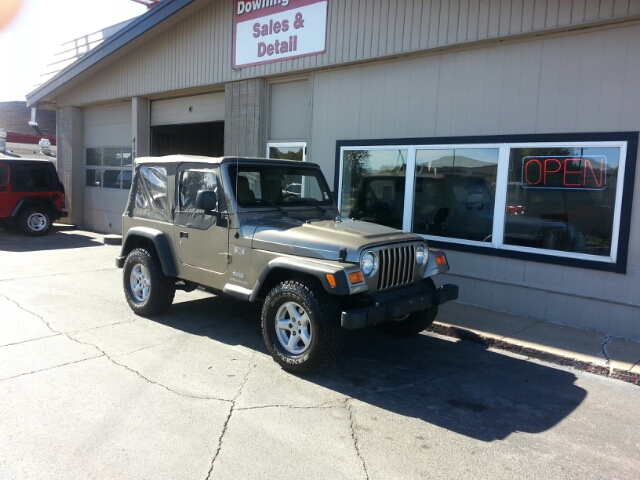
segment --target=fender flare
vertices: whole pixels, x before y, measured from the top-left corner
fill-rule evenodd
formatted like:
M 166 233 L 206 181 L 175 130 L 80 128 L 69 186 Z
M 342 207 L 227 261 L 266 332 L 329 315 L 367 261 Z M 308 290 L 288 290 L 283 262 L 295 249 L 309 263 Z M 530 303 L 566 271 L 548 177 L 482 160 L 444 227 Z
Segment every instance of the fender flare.
M 319 262 L 310 261 L 306 259 L 290 257 L 279 257 L 270 261 L 262 272 L 248 300 L 252 301 L 256 300 L 263 285 L 271 272 L 277 269 L 281 269 L 310 275 L 318 279 L 324 287 L 325 291 L 333 295 L 347 295 L 362 291 L 367 290 L 366 284 L 355 288 L 349 286 L 348 277 L 349 270 L 358 271 L 358 266 L 339 266 L 327 264 Z M 325 274 L 333 274 L 337 285 L 333 288 L 328 282 Z
M 26 209 L 31 205 L 36 205 L 45 206 L 54 217 L 58 215 L 57 209 L 51 200 L 51 199 L 45 196 L 26 196 L 19 199 L 14 206 L 9 216 L 12 217 L 17 217 L 22 208 L 24 208 L 26 203 Z
M 121 259 L 124 265 L 124 260 L 129 251 L 133 249 L 128 247 L 135 236 L 149 239 L 154 245 L 160 261 L 164 274 L 168 276 L 177 276 L 177 270 L 175 266 L 173 252 L 172 248 L 166 234 L 159 230 L 146 227 L 135 227 L 128 230 L 122 244 L 122 256 L 117 258 Z

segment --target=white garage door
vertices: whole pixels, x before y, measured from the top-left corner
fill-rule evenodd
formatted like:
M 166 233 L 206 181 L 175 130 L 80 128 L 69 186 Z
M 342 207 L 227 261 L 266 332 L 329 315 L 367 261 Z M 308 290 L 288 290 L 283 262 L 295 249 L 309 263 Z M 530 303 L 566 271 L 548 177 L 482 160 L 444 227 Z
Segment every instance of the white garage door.
M 170 125 L 209 122 L 218 121 L 224 121 L 225 111 L 225 94 L 223 92 L 155 101 L 151 101 L 151 126 Z
M 131 102 L 115 106 L 85 108 L 83 114 L 84 170 L 83 174 L 85 179 L 83 218 L 84 227 L 95 232 L 120 234 L 122 217 L 128 196 L 132 158 L 132 121 Z

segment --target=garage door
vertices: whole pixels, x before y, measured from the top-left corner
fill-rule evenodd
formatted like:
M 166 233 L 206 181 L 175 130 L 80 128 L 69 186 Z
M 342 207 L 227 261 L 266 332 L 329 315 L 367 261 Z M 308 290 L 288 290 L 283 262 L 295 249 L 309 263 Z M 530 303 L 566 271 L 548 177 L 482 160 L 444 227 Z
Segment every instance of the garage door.
M 84 191 L 83 226 L 90 230 L 105 233 L 121 233 L 122 214 L 128 197 L 132 168 L 132 123 L 131 102 L 113 106 L 84 108 L 83 116 L 84 165 L 82 174 L 84 178 Z
M 151 126 L 172 125 L 224 121 L 225 111 L 225 94 L 223 92 L 155 101 L 151 101 Z

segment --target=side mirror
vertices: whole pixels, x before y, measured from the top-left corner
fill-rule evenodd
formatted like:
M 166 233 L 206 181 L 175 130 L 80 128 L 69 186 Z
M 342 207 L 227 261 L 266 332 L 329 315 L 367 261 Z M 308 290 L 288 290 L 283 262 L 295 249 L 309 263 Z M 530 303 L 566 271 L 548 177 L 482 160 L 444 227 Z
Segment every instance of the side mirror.
M 196 195 L 195 208 L 204 210 L 206 214 L 212 214 L 212 211 L 217 209 L 217 196 L 215 191 L 211 190 L 199 190 Z

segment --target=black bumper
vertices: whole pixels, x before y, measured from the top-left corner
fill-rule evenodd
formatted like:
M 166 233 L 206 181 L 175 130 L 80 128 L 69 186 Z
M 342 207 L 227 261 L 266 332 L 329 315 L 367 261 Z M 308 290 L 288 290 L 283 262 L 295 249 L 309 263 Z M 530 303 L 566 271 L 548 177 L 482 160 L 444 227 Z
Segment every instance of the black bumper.
M 396 318 L 431 307 L 439 305 L 458 298 L 459 286 L 451 284 L 446 284 L 434 290 L 421 283 L 398 291 L 381 294 L 375 297 L 373 305 L 360 308 L 349 309 L 341 313 L 341 327 L 349 329 L 357 329 Z

